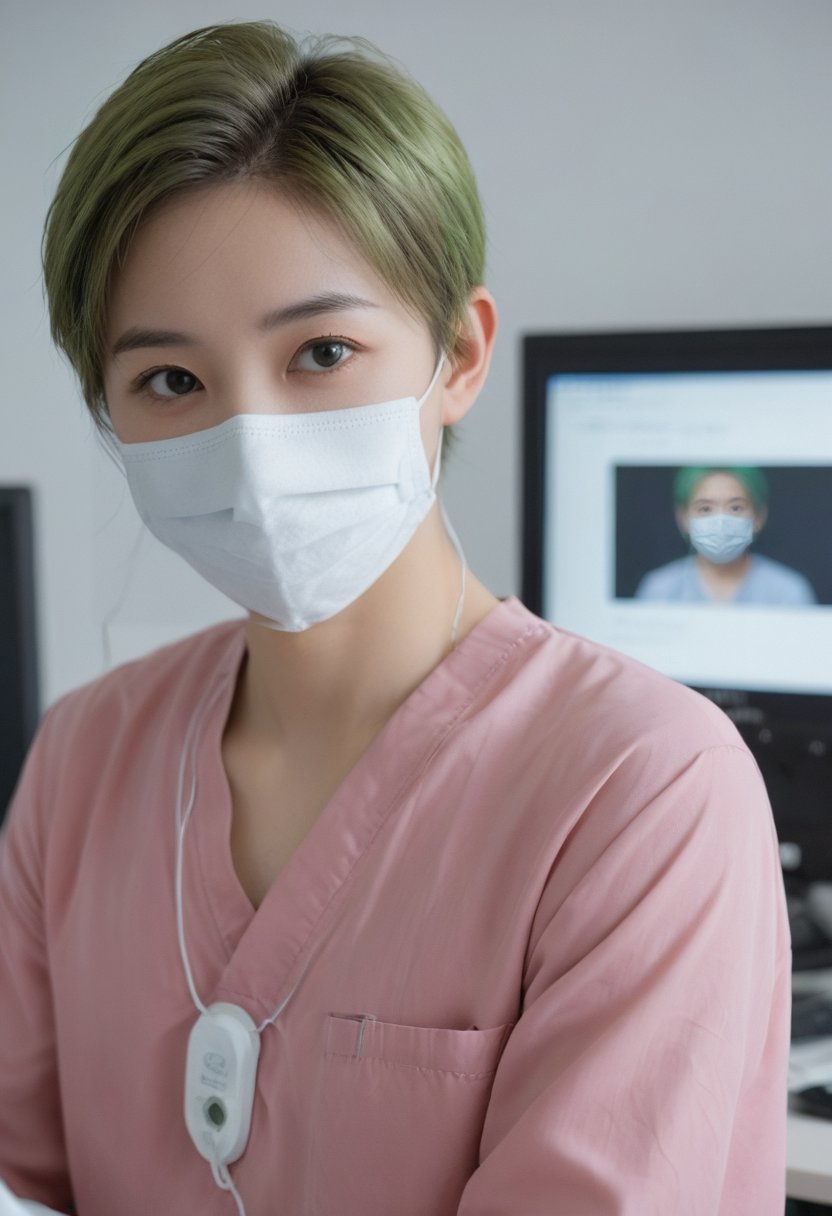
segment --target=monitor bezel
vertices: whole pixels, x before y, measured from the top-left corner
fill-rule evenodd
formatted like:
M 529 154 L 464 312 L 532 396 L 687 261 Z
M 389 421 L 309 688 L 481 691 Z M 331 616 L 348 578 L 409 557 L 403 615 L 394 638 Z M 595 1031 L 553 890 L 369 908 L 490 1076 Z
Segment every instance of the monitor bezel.
M 543 572 L 545 540 L 547 384 L 553 375 L 797 371 L 832 370 L 832 324 L 795 326 L 621 331 L 565 331 L 527 334 L 522 337 L 523 400 L 521 551 L 522 556 L 521 599 L 531 610 L 544 617 Z M 723 688 L 712 689 L 696 685 L 696 689 L 722 705 L 747 735 L 776 728 L 779 735 L 810 732 L 832 738 L 832 695 Z
M 16 697 L 20 712 L 20 736 L 18 741 L 19 759 L 21 763 L 36 731 L 40 716 L 39 670 L 38 657 L 35 581 L 35 556 L 33 506 L 33 494 L 30 487 L 15 485 L 1 485 L 0 490 L 0 518 L 7 517 L 11 541 L 13 570 L 12 589 L 12 608 L 15 636 L 13 640 L 18 649 L 16 688 L 9 693 Z M 0 799 L 0 821 L 4 818 L 6 797 Z

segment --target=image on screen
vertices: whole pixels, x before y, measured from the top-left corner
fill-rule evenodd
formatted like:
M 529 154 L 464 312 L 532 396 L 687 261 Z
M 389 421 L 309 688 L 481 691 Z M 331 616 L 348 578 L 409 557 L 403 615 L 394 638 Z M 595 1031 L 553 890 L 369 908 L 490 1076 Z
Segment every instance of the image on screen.
M 628 653 L 670 676 L 697 687 L 752 689 L 800 693 L 832 694 L 832 668 L 817 661 L 818 654 L 832 654 L 832 583 L 828 560 L 827 522 L 832 516 L 832 371 L 666 372 L 552 375 L 547 386 L 544 597 L 545 615 L 556 624 Z
M 750 466 L 744 463 L 714 467 L 685 465 L 619 465 L 615 467 L 615 539 L 614 598 L 656 603 L 755 604 L 761 607 L 832 605 L 832 571 L 822 533 L 823 521 L 832 518 L 832 467 Z

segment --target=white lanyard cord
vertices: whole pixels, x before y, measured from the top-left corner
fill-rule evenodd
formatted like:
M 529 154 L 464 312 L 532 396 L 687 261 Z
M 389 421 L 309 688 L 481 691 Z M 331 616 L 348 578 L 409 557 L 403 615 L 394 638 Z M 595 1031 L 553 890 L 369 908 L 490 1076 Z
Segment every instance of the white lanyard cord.
M 175 900 L 178 938 L 181 958 L 190 994 L 197 1010 L 204 1015 L 208 1008 L 201 999 L 195 985 L 186 945 L 182 891 L 183 879 L 184 836 L 195 804 L 197 786 L 196 750 L 198 745 L 197 728 L 201 726 L 209 710 L 225 687 L 224 681 L 209 689 L 195 712 L 187 729 L 180 760 L 177 788 L 177 842 L 175 876 Z M 467 564 L 460 542 L 440 500 L 440 510 L 448 533 L 461 562 L 461 587 L 451 631 L 451 647 L 455 644 L 457 632 L 464 606 Z M 296 985 L 271 1016 L 265 1019 L 258 1028 L 258 1034 L 267 1025 L 275 1021 L 295 991 Z M 182 806 L 186 765 L 189 758 L 191 779 L 187 806 L 183 815 Z M 308 961 L 307 968 L 316 955 L 316 950 Z M 298 981 L 298 985 L 306 973 L 305 967 Z
M 234 1183 L 227 1165 L 221 1163 L 215 1158 L 211 1162 L 212 1175 L 217 1186 L 221 1189 L 231 1192 L 236 1204 L 239 1216 L 246 1216 L 244 1204 L 238 1189 Z
M 177 928 L 180 953 L 187 982 L 192 999 L 198 1011 L 203 1014 L 207 1012 L 207 1008 L 197 992 L 186 948 L 182 891 L 182 879 L 184 848 L 184 836 L 195 802 L 197 783 L 196 749 L 197 743 L 197 727 L 202 725 L 208 711 L 225 687 L 221 680 L 216 686 L 210 689 L 193 715 L 186 734 L 181 753 L 177 789 L 177 841 L 175 879 L 175 896 Z M 182 814 L 182 802 L 186 763 L 189 757 L 191 762 L 191 782 L 187 808 Z
M 200 730 L 210 710 L 227 686 L 222 680 L 208 690 L 192 717 L 187 729 L 181 753 L 177 785 L 176 822 L 177 826 L 177 840 L 175 874 L 175 900 L 178 940 L 183 967 L 189 991 L 194 1004 L 200 1014 L 207 1014 L 208 1010 L 197 991 L 187 950 L 184 920 L 183 887 L 184 837 L 195 804 L 198 780 L 196 754 L 201 734 Z M 444 507 L 440 502 L 440 508 L 444 522 L 461 563 L 461 587 L 451 631 L 451 647 L 455 644 L 457 632 L 464 605 L 467 563 L 458 538 L 445 513 Z M 228 1166 L 215 1159 L 211 1163 L 212 1174 L 218 1187 L 232 1194 L 240 1216 L 246 1216 L 243 1200 L 231 1177 Z M 264 1019 L 256 1029 L 258 1036 L 269 1025 L 276 1021 L 296 991 L 329 935 L 325 935 L 312 952 L 294 986 L 270 1016 Z M 185 770 L 190 760 L 190 785 L 186 806 L 183 814 L 183 798 L 185 782 Z
M 183 897 L 183 875 L 184 837 L 195 802 L 197 787 L 196 749 L 197 745 L 197 726 L 201 726 L 208 712 L 225 686 L 221 682 L 210 690 L 194 714 L 185 737 L 180 764 L 177 794 L 177 843 L 175 885 L 176 919 L 181 958 L 191 997 L 197 1010 L 203 1014 L 207 1013 L 207 1007 L 200 997 L 195 984 L 187 950 L 184 922 Z M 273 1012 L 258 1025 L 256 1030 L 259 1035 L 265 1027 L 275 1022 L 291 999 L 318 953 L 328 939 L 322 937 L 303 969 L 294 986 Z M 182 815 L 185 762 L 190 754 L 191 764 L 191 781 L 187 807 Z
M 442 518 L 449 536 L 460 560 L 461 566 L 461 587 L 451 631 L 451 648 L 455 645 L 457 633 L 464 606 L 466 586 L 467 562 L 458 537 L 448 517 L 441 499 L 439 505 Z

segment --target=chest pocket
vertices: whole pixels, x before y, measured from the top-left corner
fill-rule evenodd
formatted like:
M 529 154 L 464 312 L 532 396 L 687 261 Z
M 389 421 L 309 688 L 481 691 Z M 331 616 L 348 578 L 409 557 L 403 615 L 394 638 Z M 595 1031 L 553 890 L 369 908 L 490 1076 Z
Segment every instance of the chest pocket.
M 325 1021 L 321 1083 L 314 1114 L 311 1191 L 317 1216 L 454 1216 L 461 1193 L 478 1164 L 479 1146 L 488 1100 L 499 1059 L 514 1023 L 490 1029 L 453 1030 L 382 1022 L 368 1015 L 330 1014 Z

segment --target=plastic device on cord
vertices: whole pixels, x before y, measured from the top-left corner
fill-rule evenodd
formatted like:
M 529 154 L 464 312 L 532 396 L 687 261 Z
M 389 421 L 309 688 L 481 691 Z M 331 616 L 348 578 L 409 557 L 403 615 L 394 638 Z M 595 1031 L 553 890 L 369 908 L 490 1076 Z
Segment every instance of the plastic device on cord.
M 184 1105 L 186 1127 L 197 1150 L 211 1165 L 214 1180 L 220 1188 L 231 1192 L 241 1216 L 246 1216 L 243 1201 L 228 1171 L 228 1166 L 242 1155 L 249 1137 L 260 1046 L 260 1034 L 266 1026 L 276 1021 L 296 990 L 326 939 L 322 940 L 307 962 L 295 985 L 273 1013 L 257 1025 L 244 1008 L 220 1001 L 206 1007 L 196 989 L 185 942 L 182 880 L 184 835 L 194 805 L 197 785 L 195 755 L 198 728 L 225 685 L 221 681 L 209 689 L 193 716 L 187 730 L 180 761 L 177 795 L 177 844 L 175 890 L 178 936 L 181 957 L 191 997 L 200 1015 L 190 1034 L 187 1048 Z M 190 761 L 191 780 L 186 810 L 182 812 L 186 761 Z
M 260 1043 L 256 1024 L 244 1009 L 234 1004 L 219 1002 L 211 1005 L 200 1016 L 190 1034 L 187 1054 L 185 1092 L 185 1121 L 193 1142 L 204 1158 L 221 1166 L 237 1160 L 244 1150 L 249 1135 Z

